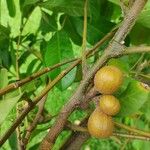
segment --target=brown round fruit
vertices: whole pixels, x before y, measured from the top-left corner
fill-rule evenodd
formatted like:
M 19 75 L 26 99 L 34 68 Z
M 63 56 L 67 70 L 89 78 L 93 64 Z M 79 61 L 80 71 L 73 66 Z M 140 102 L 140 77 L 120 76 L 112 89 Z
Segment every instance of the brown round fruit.
M 120 103 L 118 99 L 112 95 L 102 95 L 100 98 L 99 107 L 100 105 L 100 110 L 101 110 L 108 115 L 111 115 L 112 116 L 117 114 L 120 110 Z
M 113 66 L 105 66 L 101 68 L 96 74 L 94 79 L 94 83 L 95 87 L 100 93 L 105 94 L 111 94 L 118 90 L 118 89 L 122 83 L 123 79 L 123 75 L 122 73 L 117 67 Z
M 100 110 L 99 108 L 96 108 L 94 112 L 93 112 L 89 118 L 88 123 L 88 130 L 91 135 L 97 138 L 106 138 L 112 135 L 114 126 L 112 119 L 112 117 L 107 115 L 101 111 Z

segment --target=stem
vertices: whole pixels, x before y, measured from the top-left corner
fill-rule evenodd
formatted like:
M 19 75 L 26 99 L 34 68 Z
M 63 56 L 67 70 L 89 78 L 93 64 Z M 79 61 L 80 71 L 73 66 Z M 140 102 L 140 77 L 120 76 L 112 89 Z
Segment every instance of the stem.
M 150 137 L 148 137 L 144 135 L 138 136 L 140 135 L 130 134 L 117 132 L 113 132 L 113 136 L 118 136 L 128 138 L 136 139 L 150 141 Z M 70 124 L 68 125 L 67 123 L 67 126 L 71 129 L 75 131 L 82 132 L 87 132 L 88 134 L 88 129 L 84 127 L 79 126 Z
M 86 55 L 86 54 L 85 50 L 86 52 L 86 45 L 87 31 L 87 8 L 88 0 L 85 0 L 84 11 L 84 23 L 83 34 L 82 49 L 82 71 L 83 77 L 84 77 L 87 71 Z
M 63 71 L 51 82 L 47 85 L 45 89 L 43 89 L 43 90 L 39 96 L 35 97 L 34 101 L 23 110 L 22 112 L 17 118 L 11 126 L 0 140 L 0 146 L 4 144 L 4 143 L 14 131 L 17 127 L 22 121 L 26 116 L 36 105 L 49 91 L 51 89 L 52 89 L 55 84 L 59 82 L 57 81 L 59 81 L 70 71 L 79 63 L 79 60 L 76 60 L 75 63 L 70 66 L 70 67 Z
M 115 132 L 112 134 L 115 136 L 126 138 L 135 139 L 139 140 L 150 141 L 150 138 L 148 137 L 136 135 L 123 133 Z
M 122 128 L 134 133 L 145 136 L 150 138 L 150 132 L 146 132 L 132 127 L 128 126 L 125 125 L 117 122 L 114 122 L 114 124 L 118 127 Z

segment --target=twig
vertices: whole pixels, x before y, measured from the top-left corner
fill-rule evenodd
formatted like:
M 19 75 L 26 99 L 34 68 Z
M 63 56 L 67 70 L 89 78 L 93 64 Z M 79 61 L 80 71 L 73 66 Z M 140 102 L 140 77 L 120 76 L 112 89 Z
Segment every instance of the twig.
M 81 59 L 77 59 L 72 65 L 73 66 L 71 66 L 60 74 L 49 84 L 48 85 L 42 92 L 41 95 L 37 96 L 35 99 L 34 103 L 30 103 L 32 104 L 30 105 L 24 109 L 24 110 L 20 115 L 14 122 L 12 125 L 0 140 L 0 146 L 4 144 L 5 140 L 6 141 L 16 128 L 22 121 L 26 116 L 35 106 L 40 100 L 44 95 L 46 95 L 49 90 L 70 71 L 79 63 L 80 63 Z M 97 48 L 113 35 L 114 35 L 115 30 L 113 30 L 109 33 L 103 38 L 92 48 L 88 51 L 87 50 L 87 55 L 88 55 L 97 50 Z
M 84 19 L 83 34 L 82 49 L 82 76 L 84 77 L 87 71 L 86 54 L 86 51 L 85 53 L 86 49 L 86 45 L 87 33 L 87 8 L 88 0 L 85 0 L 84 9 Z
M 0 96 L 7 93 L 8 92 L 14 89 L 16 89 L 21 86 L 41 76 L 42 75 L 51 71 L 54 70 L 54 69 L 66 64 L 72 62 L 79 60 L 80 60 L 79 62 L 80 64 L 81 58 L 74 58 L 76 59 L 67 60 L 67 61 L 56 64 L 53 66 L 47 67 L 42 70 L 39 70 L 41 71 L 35 73 L 28 77 L 14 83 L 9 84 L 8 86 L 2 89 L 0 89 Z M 107 35 L 94 45 L 91 49 L 87 50 L 86 51 L 86 56 L 89 56 L 97 50 L 100 45 L 101 45 L 107 40 L 113 36 L 116 30 L 115 28 L 114 30 L 113 30 L 107 34 Z
M 49 91 L 57 82 L 58 84 L 58 80 L 59 81 L 70 71 L 77 65 L 80 60 L 78 60 L 68 68 L 65 70 L 60 73 L 62 74 L 60 74 L 51 82 L 47 85 L 45 89 L 41 92 L 39 96 L 35 97 L 34 101 L 23 110 L 23 111 L 14 122 L 8 130 L 0 140 L 0 146 L 3 145 L 3 144 L 9 137 L 14 131 L 17 127 L 22 121 L 26 116 L 36 105 Z
M 135 46 L 130 47 L 126 48 L 126 50 L 124 52 L 125 56 L 127 54 L 128 55 L 134 53 L 139 53 L 150 52 L 150 46 L 137 46 L 139 47 Z
M 123 16 L 125 16 L 128 11 L 129 7 L 128 9 L 128 5 L 127 7 L 124 1 L 125 0 L 120 0 L 120 4 L 122 11 Z
M 42 70 L 39 70 L 41 71 L 35 73 L 28 77 L 14 83 L 9 84 L 8 86 L 2 89 L 0 89 L 0 95 L 6 94 L 8 92 L 14 89 L 16 89 L 21 86 L 24 85 L 24 84 L 29 82 L 32 81 L 32 80 L 37 78 L 44 74 L 49 72 L 55 69 L 56 68 L 66 64 L 77 60 L 78 59 L 72 59 L 61 63 L 59 63 L 51 67 L 47 67 Z
M 139 140 L 150 141 L 150 138 L 148 137 L 136 135 L 123 133 L 115 132 L 112 134 L 115 136 L 126 138 L 135 139 Z
M 52 127 L 51 129 L 42 141 L 40 149 L 43 150 L 53 149 L 52 148 L 52 146 L 56 138 L 63 129 L 63 127 L 64 127 L 68 117 L 75 108 L 76 105 L 81 102 L 83 96 L 88 84 L 93 77 L 94 75 L 100 67 L 102 67 L 108 60 L 110 58 L 114 56 L 118 56 L 118 55 L 122 54 L 124 49 L 121 47 L 119 43 L 122 43 L 126 36 L 129 32 L 134 24 L 136 19 L 140 12 L 143 8 L 146 3 L 146 0 L 136 0 L 135 2 L 129 11 L 127 15 L 122 23 L 122 24 L 116 33 L 113 39 L 108 47 L 105 51 L 105 52 L 102 56 L 93 67 L 87 74 L 83 81 L 82 81 L 80 85 L 75 93 L 64 107 L 63 107 L 58 116 L 56 122 Z
M 47 96 L 44 96 L 41 100 L 38 105 L 39 108 L 37 113 L 33 121 L 29 126 L 27 129 L 25 136 L 25 137 L 22 141 L 24 145 L 25 148 L 27 144 L 32 133 L 32 132 L 36 127 L 41 116 L 43 112 L 44 106 Z
M 114 122 L 115 126 L 119 127 L 134 133 L 145 136 L 145 137 L 149 137 L 150 139 L 150 132 L 143 131 L 129 126 L 116 122 Z
M 117 132 L 113 132 L 113 136 L 118 136 L 128 138 L 136 139 L 150 141 L 150 137 L 149 137 L 142 135 L 140 135 L 142 136 L 133 134 L 129 133 L 131 134 Z M 88 133 L 88 129 L 87 128 L 75 125 L 69 125 L 68 127 L 71 129 L 76 131 Z
M 130 141 L 130 139 L 128 138 L 126 139 L 125 140 L 121 147 L 120 146 L 120 150 L 125 150 L 126 146 Z

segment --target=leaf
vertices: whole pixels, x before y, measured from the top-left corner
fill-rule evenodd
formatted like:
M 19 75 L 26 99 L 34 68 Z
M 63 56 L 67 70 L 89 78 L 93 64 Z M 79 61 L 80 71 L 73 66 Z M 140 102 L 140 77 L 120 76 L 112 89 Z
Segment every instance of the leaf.
M 78 66 L 77 64 L 77 69 L 76 73 L 75 82 L 78 82 L 82 80 L 82 67 L 80 63 Z
M 44 59 L 46 66 L 51 66 L 58 63 L 71 58 L 74 58 L 74 56 L 71 43 L 67 34 L 62 30 L 55 33 L 55 34 L 48 42 L 45 50 L 46 50 L 44 55 Z M 68 73 L 61 81 L 58 85 L 59 88 L 63 90 L 64 89 L 65 89 L 74 81 L 76 72 L 76 69 L 74 69 Z M 49 74 L 52 80 L 53 79 L 58 75 L 59 75 L 63 69 L 67 67 L 65 66 L 69 66 L 71 65 L 66 65 L 61 67 L 60 67 L 49 73 Z
M 24 0 L 23 6 L 24 5 L 25 6 L 34 4 L 38 2 L 40 0 Z
M 42 10 L 42 15 L 40 29 L 42 30 L 42 34 L 45 34 L 51 31 L 57 31 L 57 27 L 56 16 L 57 18 L 56 14 L 53 13 L 52 15 L 49 14 L 43 11 Z
M 60 19 L 61 21 L 61 25 L 62 23 L 63 28 L 68 34 L 69 36 L 75 44 L 80 45 L 82 44 L 82 39 L 80 35 L 78 33 L 75 25 L 72 19 L 72 18 L 67 15 L 62 15 Z
M 129 37 L 130 35 L 130 39 L 132 43 L 132 44 L 136 45 L 145 44 L 150 44 L 150 32 L 149 28 L 144 27 L 142 24 L 136 23 L 132 30 L 131 31 Z
M 150 100 L 146 101 L 140 110 L 142 111 L 140 112 L 143 112 L 147 120 L 150 121 L 150 116 L 149 118 L 150 114 Z M 150 98 L 150 93 L 149 95 L 149 100 Z
M 100 18 L 102 19 L 98 21 L 100 21 L 99 24 L 98 28 L 96 24 L 91 24 L 88 20 L 87 27 L 87 40 L 90 44 L 94 44 L 100 40 L 106 33 L 110 31 L 113 26 L 113 23 L 111 23 L 107 21 L 102 18 Z M 76 29 L 78 34 L 82 37 L 83 29 L 83 20 L 81 18 L 77 17 L 70 17 L 68 18 L 72 19 L 72 23 L 73 23 Z
M 137 113 L 137 112 L 143 105 L 148 99 L 148 97 L 150 93 L 150 91 L 143 86 L 142 83 L 136 81 L 132 81 L 128 86 L 125 92 L 122 93 L 119 97 L 121 105 L 121 110 L 119 114 L 117 115 L 120 116 L 126 116 L 131 115 Z
M 12 150 L 17 150 L 18 148 L 17 135 L 16 131 L 12 133 L 8 140 L 9 142 L 9 144 Z
M 8 27 L 6 28 L 5 26 L 1 25 L 0 26 L 0 63 L 1 63 L 0 65 L 5 66 L 3 67 L 9 68 L 10 64 L 10 60 L 9 47 L 9 42 L 10 28 Z
M 23 33 L 21 34 L 25 35 L 29 33 L 36 33 L 40 25 L 41 17 L 41 11 L 40 7 L 36 7 L 33 11 L 28 19 L 28 20 L 23 29 Z
M 55 12 L 63 12 L 69 15 L 74 16 L 83 16 L 84 1 L 82 0 L 59 0 L 55 1 L 57 0 L 50 0 L 48 1 L 42 3 L 44 4 L 41 4 L 41 6 L 47 9 L 52 10 Z
M 149 22 L 150 18 L 150 1 L 148 1 L 146 5 L 140 14 L 138 18 L 137 22 L 141 24 L 145 27 L 150 28 L 150 20 Z
M 11 98 L 6 98 L 0 101 L 0 124 L 2 124 L 2 123 L 5 119 L 9 113 L 15 105 L 20 98 L 21 98 L 22 94 L 19 95 Z
M 9 14 L 11 17 L 15 17 L 16 13 L 16 9 L 15 5 L 14 0 L 6 0 L 7 4 L 7 9 L 8 7 Z
M 129 61 L 128 58 L 128 56 L 123 56 L 125 57 L 117 58 L 118 59 L 114 58 L 110 59 L 111 60 L 107 63 L 110 65 L 113 65 L 117 67 L 121 70 L 126 73 L 129 73 L 129 68 L 130 70 L 129 64 L 125 62 Z
M 0 89 L 6 87 L 8 84 L 8 72 L 6 68 L 2 68 L 0 71 Z

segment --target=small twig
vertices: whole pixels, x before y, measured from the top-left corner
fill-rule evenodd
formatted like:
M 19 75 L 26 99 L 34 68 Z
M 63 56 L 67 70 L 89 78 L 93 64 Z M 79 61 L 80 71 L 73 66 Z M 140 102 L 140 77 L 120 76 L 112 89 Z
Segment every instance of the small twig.
M 85 50 L 86 52 L 86 46 L 87 32 L 87 8 L 88 0 L 85 0 L 84 11 L 84 19 L 83 34 L 82 49 L 82 73 L 83 77 L 84 77 L 87 71 L 86 55 L 86 54 Z
M 126 139 L 125 140 L 121 147 L 120 146 L 120 150 L 125 150 L 126 146 L 129 142 L 131 140 L 128 138 Z
M 150 132 L 143 131 L 129 126 L 116 122 L 114 122 L 115 126 L 120 127 L 118 128 L 122 128 L 136 134 L 142 135 L 146 137 L 149 137 L 150 139 Z
M 120 0 L 120 4 L 122 11 L 123 16 L 125 16 L 127 13 L 129 9 L 127 5 L 125 4 L 124 0 Z
M 80 60 L 78 60 L 68 68 L 65 70 L 60 73 L 62 74 L 60 74 L 51 82 L 47 85 L 45 89 L 43 89 L 43 90 L 40 94 L 39 96 L 35 97 L 34 101 L 32 101 L 34 102 L 30 104 L 32 105 L 28 105 L 18 117 L 11 126 L 0 140 L 0 146 L 3 145 L 3 144 L 9 137 L 14 131 L 17 127 L 22 121 L 26 116 L 36 105 L 49 91 L 57 82 L 58 84 L 58 80 L 59 81 L 70 71 L 78 64 Z
M 22 141 L 23 141 L 24 147 L 26 147 L 26 145 L 27 145 L 33 130 L 35 129 L 43 112 L 44 106 L 47 96 L 44 96 L 38 104 L 38 108 L 39 106 L 38 111 L 33 121 L 28 127 L 26 132 L 25 137 Z
M 81 59 L 82 58 L 77 58 L 69 60 L 53 65 L 55 66 L 53 66 L 47 67 L 42 70 L 39 70 L 41 71 L 35 73 L 28 77 L 14 83 L 9 84 L 8 86 L 2 89 L 0 89 L 0 96 L 7 93 L 8 92 L 14 89 L 16 89 L 21 86 L 41 76 L 42 75 L 51 71 L 54 70 L 54 69 L 66 64 L 72 62 L 79 60 L 80 60 L 78 64 L 80 63 Z M 101 45 L 107 40 L 113 36 L 116 30 L 115 28 L 114 30 L 113 30 L 110 32 L 103 38 L 98 42 L 91 48 L 88 50 L 86 50 L 86 56 L 88 56 L 88 57 L 97 50 L 100 45 Z
M 131 68 L 130 71 L 134 69 L 142 60 L 145 54 L 146 53 L 142 53 L 140 57 Z
M 127 55 L 134 53 L 139 53 L 150 52 L 150 46 L 134 46 L 126 48 L 125 52 L 124 50 L 124 55 L 128 54 Z
M 136 135 L 123 133 L 115 132 L 112 134 L 115 136 L 126 138 L 135 139 L 139 140 L 150 141 L 150 138 L 148 137 Z
M 0 89 L 0 95 L 6 94 L 8 92 L 14 89 L 16 89 L 21 86 L 24 85 L 24 84 L 29 82 L 39 77 L 44 74 L 49 72 L 55 69 L 56 68 L 57 68 L 68 63 L 76 61 L 78 59 L 70 59 L 72 60 L 68 60 L 61 63 L 59 63 L 51 67 L 47 67 L 42 70 L 39 70 L 41 71 L 35 73 L 28 77 L 14 83 L 9 84 L 8 86 L 2 89 Z
M 150 137 L 149 137 L 142 135 L 141 136 L 133 134 L 122 133 L 118 132 L 113 132 L 113 136 L 117 136 L 122 137 L 136 139 L 150 141 Z M 67 125 L 68 127 L 74 131 L 84 132 L 88 133 L 88 129 L 85 127 L 83 127 L 75 125 Z

